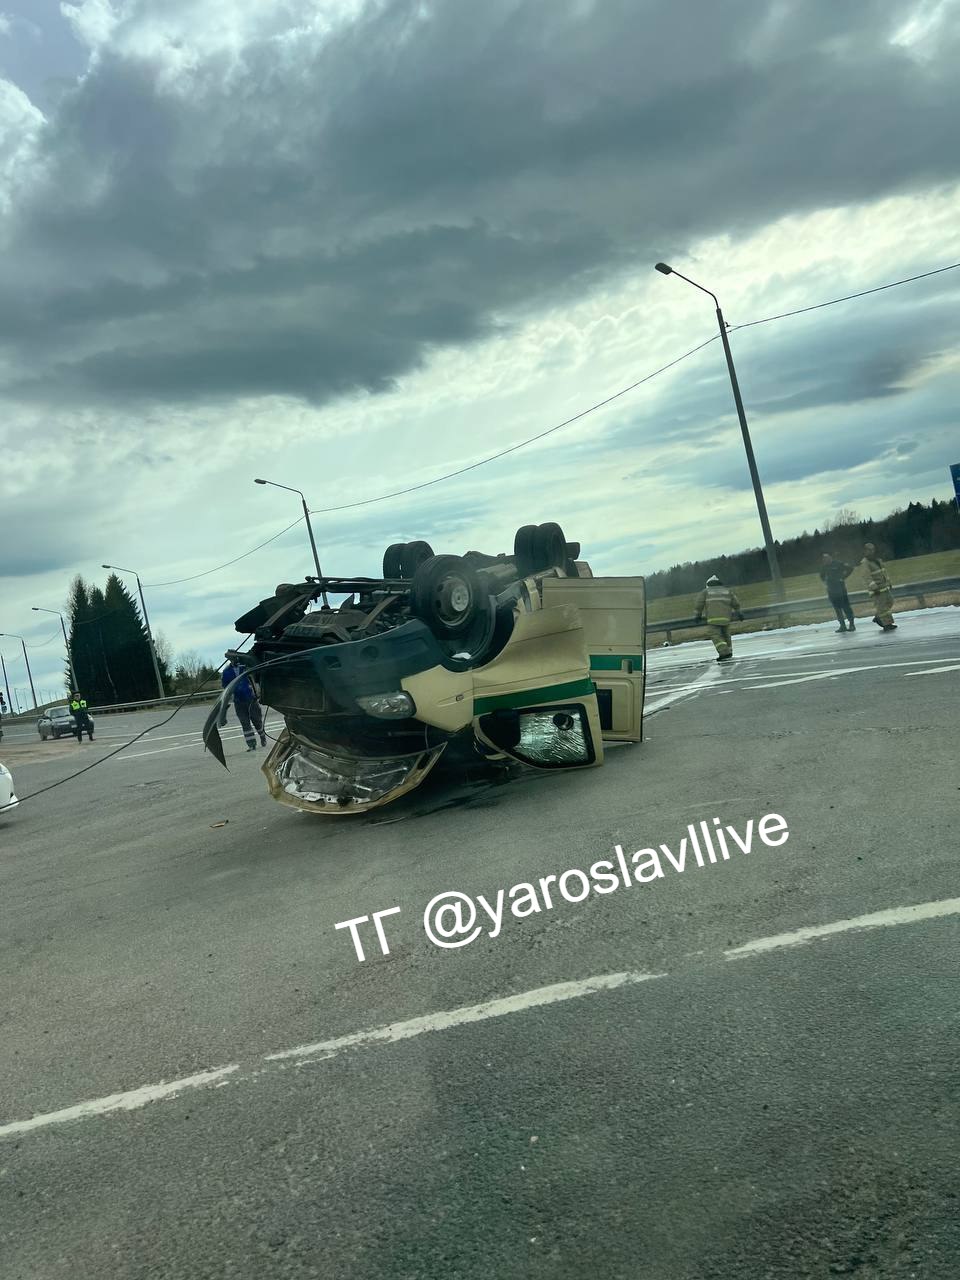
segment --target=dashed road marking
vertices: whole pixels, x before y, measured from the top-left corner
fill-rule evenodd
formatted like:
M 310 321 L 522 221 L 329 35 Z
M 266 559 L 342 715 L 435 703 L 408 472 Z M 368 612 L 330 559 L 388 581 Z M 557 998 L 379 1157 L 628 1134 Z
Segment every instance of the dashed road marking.
M 960 897 L 910 906 L 893 908 L 820 926 L 813 926 L 753 941 L 724 952 L 725 958 L 729 960 L 755 955 L 808 942 L 817 939 L 841 933 L 893 926 L 960 914 Z
M 474 1005 L 434 1013 L 261 1056 L 257 1066 L 242 1074 L 238 1062 L 186 1077 L 100 1098 L 55 1111 L 0 1125 L 0 1139 L 69 1122 L 84 1120 L 121 1110 L 132 1110 L 176 1096 L 189 1089 L 215 1087 L 257 1078 L 269 1070 L 327 1060 L 342 1053 L 409 1039 L 430 1032 L 437 1032 L 670 976 L 666 973 L 625 971 L 542 987 Z M 836 935 L 960 915 L 960 897 L 894 908 L 755 940 L 720 953 L 727 960 L 746 958 Z

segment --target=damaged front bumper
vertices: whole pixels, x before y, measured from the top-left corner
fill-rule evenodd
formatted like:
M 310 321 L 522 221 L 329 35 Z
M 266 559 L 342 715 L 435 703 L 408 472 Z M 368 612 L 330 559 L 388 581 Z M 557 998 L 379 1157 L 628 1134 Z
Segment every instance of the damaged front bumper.
M 308 812 L 345 814 L 364 812 L 392 801 L 417 787 L 436 764 L 446 745 L 442 743 L 432 749 L 398 757 L 372 758 L 351 757 L 326 750 L 293 734 L 285 727 L 262 766 L 272 796 L 281 803 Z
M 284 728 L 261 767 L 273 797 L 283 804 L 312 814 L 356 814 L 387 804 L 419 786 L 437 762 L 454 733 L 418 719 L 414 699 L 399 687 L 406 677 L 438 667 L 444 657 L 424 624 L 414 621 L 372 637 L 360 637 L 333 644 L 312 644 L 311 626 L 290 627 L 283 637 L 263 641 L 255 647 L 248 672 L 259 680 L 262 702 L 284 716 Z M 220 734 L 240 676 L 225 688 L 207 718 L 203 733 L 204 746 L 226 767 L 226 759 Z

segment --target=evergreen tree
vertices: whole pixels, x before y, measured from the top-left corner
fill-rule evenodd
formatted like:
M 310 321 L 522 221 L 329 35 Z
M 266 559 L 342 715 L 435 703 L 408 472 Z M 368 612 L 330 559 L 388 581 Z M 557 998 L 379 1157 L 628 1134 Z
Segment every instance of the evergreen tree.
M 117 701 L 124 702 L 156 697 L 156 685 L 149 643 L 139 609 L 133 597 L 116 574 L 111 573 L 107 581 L 104 599 L 107 610 L 104 629 L 104 641 L 107 663 L 112 671 L 117 690 Z
M 115 703 L 117 699 L 117 691 L 107 658 L 104 634 L 108 612 L 102 590 L 97 587 L 89 587 L 78 574 L 71 586 L 67 609 L 70 622 L 70 643 L 79 690 L 91 705 Z
M 109 633 L 110 619 L 110 611 L 101 588 L 93 587 L 90 591 L 90 617 L 87 625 L 89 629 L 97 692 L 95 702 L 102 704 L 114 704 L 119 701 L 117 689 L 108 659 L 105 633 Z M 88 697 L 88 702 L 93 700 Z

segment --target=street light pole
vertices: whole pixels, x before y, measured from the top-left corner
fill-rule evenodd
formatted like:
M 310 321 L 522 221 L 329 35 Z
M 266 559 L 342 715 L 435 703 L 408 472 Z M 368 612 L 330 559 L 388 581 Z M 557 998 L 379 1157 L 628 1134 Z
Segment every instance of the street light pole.
M 775 598 L 781 601 L 784 597 L 784 587 L 759 475 L 728 337 L 727 328 L 718 299 L 711 291 L 664 263 L 656 263 L 656 270 L 666 275 L 673 274 L 710 296 L 715 304 L 716 316 L 737 412 L 764 539 L 765 547 Z
M 166 697 L 160 671 L 155 645 L 148 617 L 142 585 L 138 575 L 135 571 L 112 565 L 102 564 L 101 568 L 131 574 L 136 578 L 143 616 L 148 639 L 150 652 L 160 699 Z
M 71 649 L 62 613 L 42 607 L 32 606 L 33 611 L 42 611 L 54 614 L 59 617 L 64 640 L 72 690 L 77 692 L 78 688 L 75 666 L 73 661 Z
M 299 495 L 301 502 L 303 514 L 310 541 L 317 578 L 322 579 L 323 575 L 320 565 L 317 548 L 311 522 L 309 509 L 304 494 L 298 489 L 261 478 L 256 478 L 253 482 L 259 485 L 267 485 L 281 488 Z M 328 605 L 327 593 L 323 590 L 322 595 L 324 606 Z
M 0 653 L 0 668 L 2 668 L 3 678 L 6 690 L 7 704 L 12 714 L 13 711 L 13 704 L 5 664 L 2 653 Z
M 20 639 L 32 697 L 33 701 L 33 708 L 35 709 L 37 705 L 37 699 L 27 653 L 27 650 L 24 638 L 14 633 L 0 633 L 0 636 L 7 635 L 11 638 Z

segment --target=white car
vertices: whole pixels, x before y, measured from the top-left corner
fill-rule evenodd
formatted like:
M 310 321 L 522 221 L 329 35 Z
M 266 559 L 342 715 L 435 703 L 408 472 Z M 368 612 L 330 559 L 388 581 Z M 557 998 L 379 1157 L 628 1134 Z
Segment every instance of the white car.
M 5 812 L 17 806 L 19 802 L 14 790 L 13 778 L 8 769 L 0 762 L 0 814 Z

